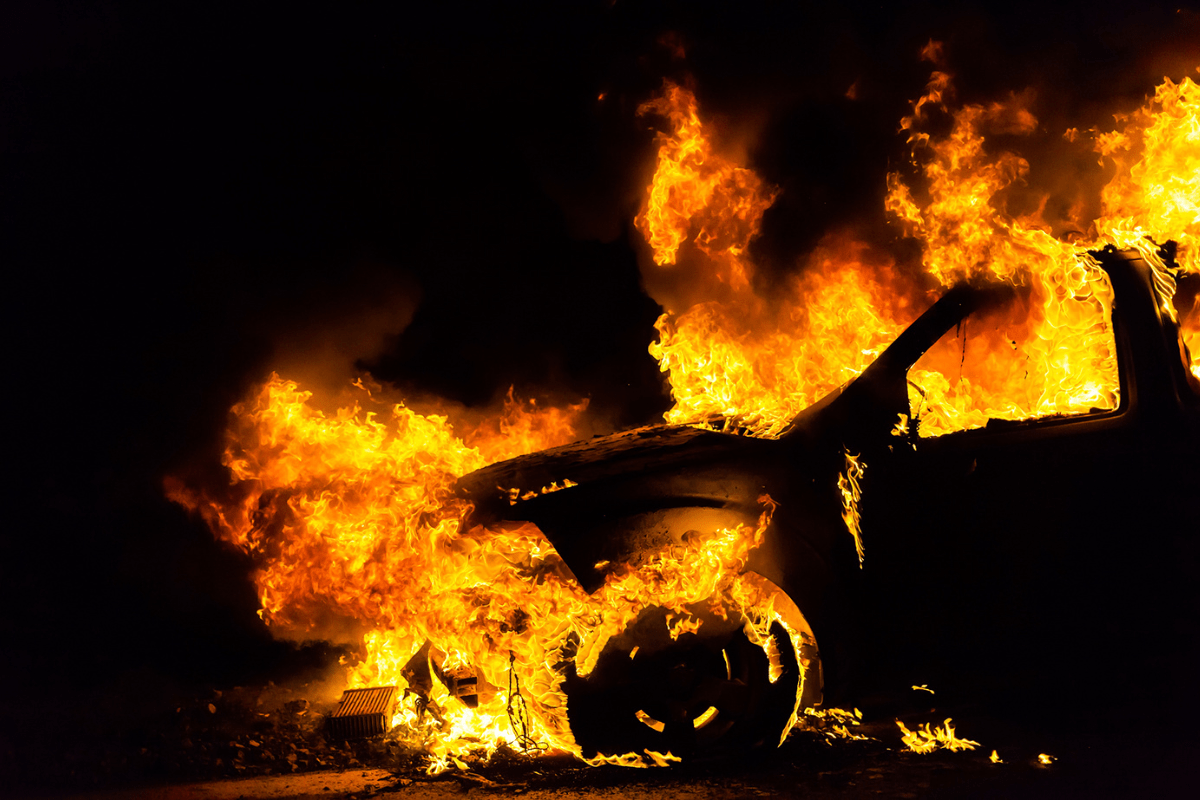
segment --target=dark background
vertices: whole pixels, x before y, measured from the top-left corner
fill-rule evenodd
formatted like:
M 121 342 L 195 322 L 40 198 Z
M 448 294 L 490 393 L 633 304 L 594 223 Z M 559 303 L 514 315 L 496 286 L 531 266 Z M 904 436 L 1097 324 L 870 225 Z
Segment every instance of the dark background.
M 903 153 L 896 125 L 929 76 L 917 53 L 930 38 L 944 40 L 962 100 L 991 100 L 1032 86 L 1036 112 L 1051 140 L 1069 126 L 1109 125 L 1112 111 L 1134 108 L 1165 74 L 1178 79 L 1200 66 L 1200 16 L 1176 3 L 872 3 L 680 2 L 437 3 L 330 4 L 322 9 L 244 3 L 5 3 L 0 15 L 0 226 L 4 307 L 6 508 L 0 551 L 0 664 L 9 694 L 53 686 L 98 689 L 140 676 L 219 684 L 265 677 L 327 655 L 274 642 L 256 617 L 248 564 L 162 496 L 162 476 L 198 463 L 216 464 L 227 409 L 272 368 L 290 364 L 330 380 L 359 367 L 406 393 L 439 395 L 469 406 L 484 406 L 513 384 L 524 396 L 590 398 L 595 415 L 614 428 L 655 421 L 669 403 L 648 346 L 660 307 L 639 288 L 646 252 L 631 223 L 654 165 L 653 130 L 634 112 L 668 77 L 693 78 L 703 114 L 735 129 L 740 120 L 758 120 L 750 166 L 783 190 L 754 251 L 765 281 L 789 269 L 828 229 L 851 225 L 885 241 L 884 175 Z

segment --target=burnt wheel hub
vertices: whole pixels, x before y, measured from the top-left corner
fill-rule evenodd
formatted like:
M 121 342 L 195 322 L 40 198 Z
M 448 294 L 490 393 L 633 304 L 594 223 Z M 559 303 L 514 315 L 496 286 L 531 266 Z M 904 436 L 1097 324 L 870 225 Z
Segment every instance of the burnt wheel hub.
M 648 609 L 621 635 L 609 641 L 591 673 L 583 678 L 570 671 L 565 684 L 572 730 L 586 756 L 652 751 L 680 756 L 705 751 L 746 748 L 766 743 L 775 745 L 792 712 L 800 682 L 800 669 L 789 639 L 781 625 L 774 625 L 771 632 L 783 668 L 773 683 L 770 678 L 771 666 L 765 650 L 748 638 L 739 619 L 726 620 L 704 612 L 699 631 L 669 638 L 666 609 Z

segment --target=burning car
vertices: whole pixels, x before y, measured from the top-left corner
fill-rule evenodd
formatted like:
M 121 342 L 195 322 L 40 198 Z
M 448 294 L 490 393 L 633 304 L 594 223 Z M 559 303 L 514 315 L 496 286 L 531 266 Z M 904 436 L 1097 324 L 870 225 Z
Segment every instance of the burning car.
M 215 534 L 252 558 L 262 620 L 284 635 L 352 642 L 351 687 L 395 687 L 395 723 L 437 770 L 499 746 L 569 752 L 593 764 L 658 765 L 698 752 L 781 742 L 809 709 L 895 685 L 988 686 L 987 697 L 1043 709 L 1070 697 L 1090 708 L 1145 695 L 1188 660 L 1186 642 L 1196 641 L 1194 581 L 1200 362 L 1196 360 L 1196 224 L 1193 120 L 1200 111 L 1200 85 L 1170 81 L 1096 148 L 1115 168 L 1086 234 L 1056 236 L 1038 215 L 1008 213 L 1004 193 L 1029 170 L 1020 156 L 985 148 L 985 134 L 1026 135 L 1038 127 L 1019 95 L 991 105 L 948 106 L 950 75 L 938 69 L 906 118 L 914 174 L 889 173 L 886 212 L 901 245 L 891 249 L 831 233 L 768 299 L 756 285 L 750 246 L 779 191 L 718 149 L 690 91 L 670 82 L 638 112 L 665 118 L 655 175 L 635 224 L 649 248 L 643 278 L 687 287 L 680 314 L 663 313 L 650 351 L 671 383 L 670 423 L 577 442 L 583 404 L 556 408 L 507 397 L 501 410 L 461 414 L 385 401 L 361 378 L 350 402 L 327 415 L 298 384 L 275 375 L 231 411 L 220 486 L 168 485 L 171 497 L 203 514 Z
M 697 630 L 669 637 L 663 608 L 643 613 L 630 628 L 610 639 L 587 677 L 570 674 L 565 684 L 572 730 L 586 755 L 629 748 L 683 754 L 720 742 L 760 743 L 780 736 L 799 693 L 801 706 L 816 705 L 824 691 L 843 699 L 865 672 L 929 670 L 932 662 L 957 651 L 935 679 L 952 686 L 965 661 L 987 666 L 970 674 L 1028 671 L 1031 647 L 1042 665 L 1070 665 L 1078 684 L 1097 690 L 1110 681 L 1113 654 L 1149 605 L 1171 601 L 1128 596 L 1153 584 L 1147 577 L 1193 518 L 1189 506 L 1200 487 L 1200 382 L 1189 370 L 1189 354 L 1154 282 L 1162 274 L 1138 254 L 1109 249 L 1094 254 L 1116 293 L 1112 309 L 1120 398 L 1115 407 L 1015 421 L 989 419 L 983 426 L 932 437 L 921 435 L 926 413 L 909 372 L 943 337 L 985 323 L 990 314 L 1016 301 L 1013 287 L 964 283 L 945 293 L 856 378 L 801 413 L 777 439 L 757 439 L 700 426 L 668 425 L 631 431 L 500 462 L 462 477 L 458 487 L 473 502 L 472 525 L 536 524 L 586 591 L 595 593 L 609 577 L 710 532 L 758 526 L 764 501 L 775 509 L 744 569 L 785 593 L 795 648 L 779 623 L 772 628 L 773 648 L 751 644 L 738 621 L 706 619 Z M 1155 505 L 1161 551 L 1136 543 L 1149 503 Z M 560 492 L 499 491 L 500 487 L 561 486 Z M 929 603 L 903 601 L 928 591 Z

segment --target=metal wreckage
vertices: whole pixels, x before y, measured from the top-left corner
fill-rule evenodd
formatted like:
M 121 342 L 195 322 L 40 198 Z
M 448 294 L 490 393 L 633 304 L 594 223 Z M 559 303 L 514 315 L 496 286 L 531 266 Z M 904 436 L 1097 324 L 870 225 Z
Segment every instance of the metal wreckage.
M 908 371 L 936 342 L 1014 300 L 1013 288 L 984 283 L 955 285 L 905 330 L 862 374 L 798 415 L 776 440 L 695 426 L 666 425 L 633 430 L 503 461 L 463 476 L 457 490 L 475 505 L 470 523 L 494 526 L 531 522 L 548 538 L 584 590 L 595 593 L 612 571 L 636 565 L 705 531 L 760 524 L 766 497 L 775 511 L 745 567 L 787 594 L 787 618 L 801 646 L 793 648 L 778 621 L 771 629 L 776 648 L 750 642 L 739 620 L 707 616 L 697 630 L 669 637 L 663 609 L 648 612 L 608 643 L 588 676 L 568 672 L 564 685 L 572 731 L 584 754 L 632 751 L 691 754 L 708 749 L 776 743 L 793 710 L 859 695 L 886 680 L 923 679 L 951 686 L 971 681 L 1029 702 L 1068 697 L 1104 705 L 1137 684 L 1139 667 L 1155 669 L 1158 640 L 1170 640 L 1168 609 L 1190 602 L 1172 570 L 1195 549 L 1194 499 L 1200 492 L 1200 381 L 1192 374 L 1180 330 L 1162 300 L 1164 273 L 1135 252 L 1107 249 L 1093 254 L 1111 281 L 1120 400 L 1114 409 L 1017 421 L 991 420 L 981 428 L 922 438 L 920 409 L 911 407 Z M 514 498 L 496 487 L 549 485 L 567 481 L 570 489 Z

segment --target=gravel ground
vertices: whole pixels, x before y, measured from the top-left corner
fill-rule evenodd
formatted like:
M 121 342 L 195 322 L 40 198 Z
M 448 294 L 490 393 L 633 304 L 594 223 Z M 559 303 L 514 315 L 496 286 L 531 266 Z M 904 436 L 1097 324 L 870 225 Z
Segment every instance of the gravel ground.
M 468 794 L 521 798 L 778 797 L 846 798 L 867 797 L 1023 798 L 1190 797 L 1191 765 L 1200 762 L 1200 740 L 1182 724 L 1168 730 L 1129 711 L 1090 721 L 1035 720 L 963 706 L 937 709 L 928 694 L 886 698 L 864 708 L 864 722 L 851 730 L 864 739 L 848 740 L 814 730 L 798 731 L 778 750 L 699 760 L 662 769 L 591 768 L 564 756 L 530 757 L 502 750 L 489 762 L 467 759 L 468 770 L 427 776 L 424 755 L 395 735 L 347 742 L 330 739 L 324 721 L 341 691 L 335 683 L 313 682 L 287 687 L 273 685 L 195 692 L 168 708 L 159 707 L 127 714 L 115 729 L 103 703 L 81 714 L 75 727 L 48 726 L 0 741 L 1 768 L 12 776 L 5 783 L 16 797 L 113 799 L 218 800 L 241 798 L 441 798 Z M 959 735 L 981 742 L 976 750 L 919 754 L 903 751 L 896 718 L 913 728 L 925 722 L 938 723 L 952 715 Z M 1049 765 L 1037 761 L 1041 752 L 1056 756 Z M 988 759 L 994 748 L 1004 763 Z

